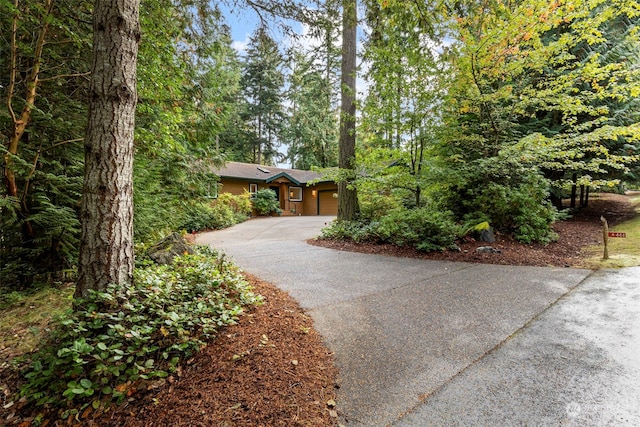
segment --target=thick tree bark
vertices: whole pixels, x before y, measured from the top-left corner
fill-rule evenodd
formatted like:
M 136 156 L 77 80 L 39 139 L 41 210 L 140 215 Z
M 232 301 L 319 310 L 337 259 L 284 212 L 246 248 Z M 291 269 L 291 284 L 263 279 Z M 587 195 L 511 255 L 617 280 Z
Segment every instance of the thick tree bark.
M 338 185 L 338 220 L 352 220 L 356 217 L 358 210 L 357 193 L 355 188 L 350 188 L 354 175 L 355 164 L 356 122 L 356 52 L 357 4 L 356 0 L 343 0 L 342 39 L 341 86 L 341 109 L 339 151 L 339 168 L 347 173 L 348 180 L 341 180 Z
M 89 289 L 102 290 L 110 283 L 123 284 L 131 282 L 133 270 L 133 186 L 132 182 L 134 121 L 137 100 L 136 87 L 136 64 L 140 36 L 139 21 L 139 0 L 96 0 L 94 6 L 93 60 L 90 92 L 89 117 L 85 145 L 85 170 L 81 216 L 82 224 L 82 234 L 80 246 L 79 273 L 75 297 L 85 296 Z

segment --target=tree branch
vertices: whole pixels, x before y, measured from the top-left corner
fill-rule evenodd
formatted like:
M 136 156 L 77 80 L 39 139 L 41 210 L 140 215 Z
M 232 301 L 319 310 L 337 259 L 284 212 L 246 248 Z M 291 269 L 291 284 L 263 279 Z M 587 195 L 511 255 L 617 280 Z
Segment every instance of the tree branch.
M 62 145 L 64 145 L 68 143 L 79 142 L 84 140 L 84 138 L 75 138 L 77 139 L 73 139 L 57 142 L 50 146 L 41 150 L 42 151 L 47 151 Z
M 13 109 L 12 102 L 15 90 L 17 54 L 17 36 L 18 8 L 18 0 L 14 0 L 15 13 L 12 20 L 11 37 L 11 51 L 10 66 L 11 68 L 7 99 L 7 105 L 13 124 L 15 124 L 17 120 L 15 112 Z
M 30 183 L 30 181 L 34 174 L 37 167 L 37 163 L 41 153 L 41 148 L 39 148 L 36 153 L 31 170 L 29 174 L 26 178 L 24 186 L 23 194 L 21 198 L 21 201 L 26 210 L 26 197 L 29 189 Z
M 91 72 L 85 72 L 85 73 L 65 74 L 50 77 L 37 80 L 40 82 L 45 82 L 55 80 L 60 78 L 81 77 L 90 76 Z

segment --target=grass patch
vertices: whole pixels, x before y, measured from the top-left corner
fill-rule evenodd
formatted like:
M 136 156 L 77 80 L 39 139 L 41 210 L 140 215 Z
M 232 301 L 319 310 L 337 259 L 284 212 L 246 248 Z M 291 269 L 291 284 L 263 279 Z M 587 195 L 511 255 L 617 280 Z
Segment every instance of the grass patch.
M 621 268 L 626 267 L 640 266 L 640 195 L 630 199 L 638 215 L 634 218 L 610 228 L 611 232 L 626 232 L 626 238 L 609 238 L 608 250 L 609 254 L 609 260 L 602 260 L 604 249 L 603 244 L 591 247 L 584 251 L 589 255 L 585 260 L 585 267 L 592 269 Z
M 4 367 L 8 360 L 16 356 L 24 354 L 34 350 L 45 336 L 54 317 L 61 314 L 71 306 L 71 297 L 75 288 L 71 283 L 56 287 L 42 287 L 25 293 L 17 292 L 5 293 L 0 300 L 0 359 L 0 367 Z

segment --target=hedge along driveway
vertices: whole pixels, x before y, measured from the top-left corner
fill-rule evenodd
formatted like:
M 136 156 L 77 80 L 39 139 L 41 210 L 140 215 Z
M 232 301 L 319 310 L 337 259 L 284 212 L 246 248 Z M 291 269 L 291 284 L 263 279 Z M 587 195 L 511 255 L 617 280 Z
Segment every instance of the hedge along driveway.
M 518 267 L 433 261 L 344 252 L 307 245 L 305 240 L 319 234 L 321 229 L 332 217 L 257 218 L 228 229 L 198 235 L 197 242 L 223 249 L 241 268 L 270 282 L 290 293 L 313 318 L 317 329 L 335 355 L 340 374 L 338 405 L 342 423 L 346 425 L 371 426 L 390 425 L 419 408 L 421 402 L 498 346 L 586 278 L 591 271 L 562 268 Z

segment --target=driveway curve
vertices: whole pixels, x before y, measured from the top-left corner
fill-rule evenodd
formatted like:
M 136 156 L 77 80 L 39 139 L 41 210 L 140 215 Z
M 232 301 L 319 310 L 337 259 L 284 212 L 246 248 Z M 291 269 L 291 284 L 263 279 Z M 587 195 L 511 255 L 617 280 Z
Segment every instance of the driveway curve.
M 338 406 L 342 424 L 348 426 L 499 425 L 566 425 L 567 415 L 573 423 L 592 416 L 589 405 L 579 399 L 590 394 L 585 392 L 559 397 L 557 378 L 582 375 L 591 376 L 598 366 L 582 371 L 565 367 L 561 357 L 554 360 L 555 375 L 548 372 L 548 382 L 540 378 L 547 357 L 529 360 L 530 353 L 536 355 L 543 342 L 530 338 L 514 350 L 510 346 L 521 337 L 542 336 L 538 328 L 553 336 L 547 325 L 566 320 L 563 314 L 544 320 L 558 300 L 564 306 L 584 288 L 591 292 L 605 277 L 592 279 L 588 270 L 561 268 L 519 267 L 421 260 L 345 252 L 308 245 L 304 241 L 315 236 L 333 217 L 279 217 L 254 219 L 228 229 L 197 235 L 197 242 L 223 250 L 243 269 L 287 291 L 313 317 L 316 328 L 335 355 L 340 375 Z M 627 310 L 617 313 L 625 323 L 634 312 L 636 325 L 621 332 L 636 341 L 630 348 L 639 349 L 640 328 L 637 302 Z M 632 360 L 617 372 L 617 381 L 640 383 L 636 360 Z M 626 274 L 629 282 L 625 301 L 640 300 L 639 270 Z M 579 304 L 573 308 L 584 315 L 579 322 L 588 322 L 592 308 Z M 534 390 L 545 407 L 543 413 L 523 390 Z M 584 353 L 584 341 L 570 351 L 571 357 Z M 634 407 L 626 405 L 625 414 L 640 421 Z M 512 357 L 520 358 L 520 364 L 508 365 Z M 637 384 L 629 391 L 637 393 L 640 389 Z M 616 341 L 613 333 L 609 331 L 610 342 Z M 607 387 L 614 388 L 618 382 L 612 382 Z M 548 348 L 549 358 L 556 353 Z M 535 376 L 527 381 L 527 373 Z

